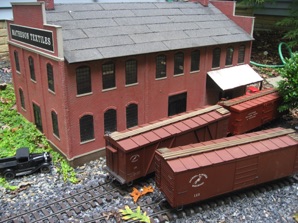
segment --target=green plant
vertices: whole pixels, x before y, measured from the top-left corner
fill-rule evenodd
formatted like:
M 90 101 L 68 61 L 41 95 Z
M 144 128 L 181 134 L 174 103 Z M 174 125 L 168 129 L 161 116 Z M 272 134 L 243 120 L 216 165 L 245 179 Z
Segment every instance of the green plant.
M 292 0 L 292 2 L 290 5 L 290 15 L 277 22 L 276 25 L 279 29 L 281 29 L 285 31 L 285 33 L 283 37 L 289 46 L 293 47 L 293 48 L 298 46 L 298 0 Z M 265 2 L 266 3 L 275 4 L 277 0 L 243 0 L 239 1 L 240 6 L 241 5 L 248 5 L 257 8 L 263 7 Z M 279 15 L 282 16 L 284 15 Z
M 282 37 L 287 40 L 287 44 L 292 47 L 297 47 L 298 45 L 298 0 L 293 0 L 293 2 L 291 6 L 292 7 L 290 16 L 285 18 L 278 22 L 277 23 L 276 25 L 281 28 L 282 27 L 289 27 L 284 36 Z
M 293 217 L 296 222 L 298 222 L 298 213 L 296 213 L 296 215 L 295 213 Z
M 25 146 L 30 148 L 30 152 L 40 153 L 45 151 L 50 152 L 52 157 L 53 163 L 58 170 L 58 172 L 62 174 L 65 181 L 69 181 L 73 183 L 78 183 L 74 170 L 60 154 L 52 150 L 45 137 L 40 131 L 36 129 L 35 125 L 29 122 L 14 109 L 15 103 L 15 98 L 13 86 L 8 84 L 6 90 L 1 90 L 0 93 L 0 158 L 14 156 L 17 149 Z M 0 180 L 0 185 L 8 189 L 5 179 Z
M 278 90 L 283 99 L 282 102 L 281 106 L 279 107 L 279 111 L 281 112 L 297 108 L 298 106 L 298 99 L 297 101 L 298 95 L 298 53 L 294 53 L 292 57 L 290 59 L 286 59 L 286 63 L 284 68 L 282 69 L 281 70 L 281 75 L 283 78 L 279 83 Z
M 128 219 L 136 220 L 140 220 L 138 221 L 143 222 L 150 223 L 150 219 L 149 216 L 146 215 L 146 212 L 142 213 L 139 206 L 137 208 L 135 211 L 132 211 L 129 206 L 125 206 L 125 208 L 124 210 L 120 209 L 119 211 L 121 212 L 123 216 L 122 219 L 125 220 L 130 220 Z
M 14 191 L 13 190 L 19 189 L 18 188 L 18 186 L 13 186 L 8 183 L 4 178 L 0 178 L 0 185 L 6 189 Z

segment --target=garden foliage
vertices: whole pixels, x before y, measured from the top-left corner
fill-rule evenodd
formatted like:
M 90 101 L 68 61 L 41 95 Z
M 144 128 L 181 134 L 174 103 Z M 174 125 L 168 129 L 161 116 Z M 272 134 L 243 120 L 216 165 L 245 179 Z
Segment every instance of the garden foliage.
M 294 53 L 290 59 L 286 59 L 286 63 L 283 69 L 281 69 L 281 75 L 284 79 L 279 82 L 278 90 L 283 99 L 282 102 L 281 106 L 279 107 L 279 111 L 281 112 L 293 109 L 297 109 L 298 107 L 298 57 L 298 53 Z
M 15 98 L 13 86 L 8 84 L 6 90 L 1 90 L 0 93 L 0 158 L 7 157 L 15 155 L 17 149 L 21 147 L 28 147 L 31 153 L 41 153 L 45 151 L 50 152 L 54 164 L 59 173 L 63 174 L 63 179 L 71 182 L 76 183 L 77 181 L 73 168 L 69 166 L 67 162 L 59 153 L 52 151 L 45 137 L 35 126 L 35 125 L 28 121 L 16 111 L 15 106 Z M 4 179 L 0 179 L 0 185 L 8 188 L 7 184 L 6 184 Z

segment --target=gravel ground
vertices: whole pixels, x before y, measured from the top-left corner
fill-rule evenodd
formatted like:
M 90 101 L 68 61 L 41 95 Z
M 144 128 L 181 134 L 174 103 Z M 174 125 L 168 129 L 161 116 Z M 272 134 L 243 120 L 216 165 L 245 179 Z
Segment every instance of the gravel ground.
M 222 203 L 220 199 L 202 206 L 199 208 L 199 212 L 193 213 L 191 217 L 187 216 L 179 217 L 175 222 L 203 223 L 208 222 L 216 223 L 255 222 L 273 223 L 274 222 L 295 223 L 293 215 L 298 212 L 298 182 L 266 191 L 253 190 L 250 197 L 243 193 L 238 196 L 230 196 L 224 199 Z M 29 207 L 37 207 L 38 204 L 43 204 L 51 199 L 59 198 L 64 194 L 68 194 L 72 191 L 87 186 L 105 182 L 107 175 L 104 169 L 105 163 L 105 159 L 101 158 L 97 160 L 92 161 L 80 167 L 76 168 L 77 175 L 81 181 L 79 184 L 73 184 L 63 181 L 61 177 L 53 167 L 51 173 L 45 174 L 36 173 L 28 176 L 17 178 L 9 182 L 13 185 L 23 185 L 25 189 L 16 193 L 9 193 L 9 191 L 2 190 L 0 193 L 1 204 L 0 217 L 12 213 L 17 213 Z M 97 208 L 98 213 L 117 210 L 123 205 L 128 203 L 132 198 L 127 194 L 126 196 L 118 197 L 117 201 Z M 84 217 L 93 214 L 87 211 L 72 220 L 73 221 L 83 222 Z M 155 196 L 158 196 L 158 190 L 154 190 Z M 116 206 L 109 204 L 117 204 Z
M 0 60 L 0 84 L 3 83 L 11 83 L 12 81 L 10 65 L 10 63 L 6 61 L 1 61 L 1 58 Z
M 262 222 L 267 223 L 296 223 L 293 217 L 294 213 L 298 213 L 298 182 L 278 188 L 263 192 L 257 191 L 253 191 L 254 196 L 233 196 L 226 198 L 224 204 L 213 203 L 213 205 L 203 205 L 198 213 L 192 213 L 192 217 L 181 216 L 175 222 L 203 223 L 207 222 L 222 223 L 247 222 L 248 223 Z M 60 197 L 64 194 L 83 187 L 105 181 L 108 173 L 104 170 L 105 164 L 105 158 L 100 158 L 75 169 L 77 176 L 81 180 L 79 184 L 73 184 L 63 181 L 62 176 L 58 174 L 57 169 L 53 167 L 51 173 L 45 174 L 37 173 L 27 176 L 17 178 L 9 182 L 12 185 L 22 185 L 22 190 L 15 192 L 10 192 L 0 188 L 0 217 L 12 213 L 16 213 L 29 207 L 33 207 L 39 204 L 44 204 L 47 200 Z M 8 63 L 0 62 L 0 84 L 4 82 L 11 82 L 11 77 Z M 119 199 L 116 207 L 109 205 L 105 206 L 105 210 L 97 210 L 99 213 L 108 210 L 117 210 L 125 202 L 129 199 L 129 195 Z M 69 222 L 83 222 L 83 215 L 82 218 L 69 220 Z M 156 196 L 158 196 L 158 190 L 155 190 Z M 91 214 L 87 212 L 82 215 Z

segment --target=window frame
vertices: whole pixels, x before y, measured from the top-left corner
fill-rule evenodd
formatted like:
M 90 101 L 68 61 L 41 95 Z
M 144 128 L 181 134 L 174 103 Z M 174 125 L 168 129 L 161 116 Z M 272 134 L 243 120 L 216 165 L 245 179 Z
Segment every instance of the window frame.
M 132 103 L 127 106 L 126 107 L 126 128 L 128 129 L 138 125 L 138 104 L 134 103 Z
M 20 63 L 19 59 L 19 55 L 18 51 L 14 50 L 14 56 L 15 68 L 18 73 L 20 73 L 20 64 L 19 61 Z
M 138 65 L 137 60 L 133 59 L 132 59 L 125 61 L 125 86 L 134 85 L 138 83 Z
M 40 106 L 33 102 L 33 109 L 34 119 L 34 123 L 36 126 L 36 128 L 42 132 L 43 132 L 42 119 L 41 109 Z
M 212 54 L 212 69 L 218 68 L 220 67 L 221 53 L 221 48 L 219 47 L 217 47 L 213 49 Z
M 237 63 L 239 64 L 243 64 L 245 61 L 245 54 L 246 48 L 245 44 L 241 44 L 238 49 L 238 58 Z M 242 49 L 243 47 L 243 51 Z
M 29 56 L 28 59 L 29 69 L 30 75 L 30 79 L 35 82 L 36 82 L 35 68 L 34 64 L 34 60 L 32 56 Z
M 169 95 L 168 100 L 168 116 L 171 116 L 185 112 L 186 112 L 187 108 L 187 92 L 183 92 L 173 95 Z
M 112 89 L 116 88 L 115 69 L 115 64 L 113 62 L 109 62 L 102 65 L 102 89 L 105 90 Z M 105 70 L 108 66 L 112 66 L 112 73 L 104 74 L 105 72 L 109 72 L 108 70 L 106 71 Z
M 51 111 L 52 126 L 53 134 L 58 138 L 60 138 L 59 128 L 58 115 L 55 111 Z
M 115 131 L 117 131 L 117 110 L 115 109 L 109 109 L 105 111 L 104 116 L 104 133 L 107 134 L 111 133 Z
M 94 120 L 93 115 L 85 115 L 81 117 L 79 121 L 80 137 L 80 141 L 81 143 L 85 143 L 91 141 L 95 139 L 94 136 Z
M 25 110 L 26 110 L 26 106 L 25 102 L 24 93 L 22 88 L 19 88 L 19 93 L 21 108 Z
M 167 62 L 167 58 L 166 55 L 162 54 L 156 56 L 156 73 L 155 78 L 158 79 L 162 79 L 167 77 L 167 73 L 166 71 L 167 65 L 166 67 Z
M 200 50 L 195 50 L 191 52 L 191 61 L 190 72 L 196 72 L 200 71 Z M 194 54 L 199 53 L 196 55 Z
M 46 66 L 47 74 L 48 86 L 48 90 L 52 91 L 50 92 L 55 92 L 55 85 L 54 76 L 53 65 L 49 63 L 48 62 Z
M 87 94 L 91 94 L 92 92 L 92 87 L 91 74 L 91 70 L 89 66 L 84 65 L 76 68 L 76 92 L 77 96 L 85 95 Z M 88 69 L 88 72 L 82 70 L 84 69 Z M 82 72 L 78 73 L 79 71 L 83 71 Z M 87 79 L 86 77 L 87 75 Z
M 227 46 L 226 53 L 226 57 L 225 66 L 232 66 L 233 64 L 234 48 L 233 46 L 229 46 L 228 48 Z
M 182 52 L 177 52 L 176 54 L 175 52 L 174 59 L 174 76 L 176 76 L 183 75 L 184 73 L 184 53 Z M 181 59 L 182 59 L 182 61 L 178 61 Z M 182 72 L 178 72 L 181 70 L 182 70 Z M 179 67 L 182 66 L 182 69 Z

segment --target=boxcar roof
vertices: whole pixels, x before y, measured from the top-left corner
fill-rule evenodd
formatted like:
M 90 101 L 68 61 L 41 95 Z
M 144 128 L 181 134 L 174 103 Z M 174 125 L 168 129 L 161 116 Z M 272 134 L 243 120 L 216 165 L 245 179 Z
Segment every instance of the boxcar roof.
M 271 102 L 275 100 L 277 100 L 281 97 L 276 93 L 272 93 L 255 99 L 250 101 L 243 102 L 243 103 L 231 106 L 231 110 L 239 112 L 249 109 L 253 107 L 261 105 L 265 103 Z
M 55 5 L 55 10 L 46 11 L 47 24 L 60 25 L 63 31 L 64 56 L 69 63 L 111 58 L 125 56 L 158 52 L 230 43 L 247 41 L 251 41 L 253 38 L 214 6 L 210 3 L 207 8 L 199 4 L 188 2 L 141 2 L 137 3 L 102 3 L 80 4 L 59 4 Z
M 279 95 L 277 89 L 273 88 L 267 88 L 269 89 L 264 89 L 255 93 L 249 95 L 245 95 L 232 99 L 225 101 L 221 101 L 219 104 L 225 107 L 231 107 L 240 104 L 245 104 L 245 102 L 250 101 L 257 98 L 261 100 L 266 100 L 275 98 L 280 96 Z M 265 96 L 269 95 L 269 97 L 267 97 Z
M 171 149 L 164 148 L 158 150 L 162 156 L 166 159 L 168 164 L 174 172 L 179 172 L 220 163 L 265 152 L 280 149 L 298 144 L 298 138 L 293 134 L 295 131 L 291 129 L 275 128 L 274 129 L 266 130 L 247 134 L 230 137 L 227 138 L 189 145 L 188 147 L 178 147 Z
M 117 143 L 119 147 L 125 150 L 130 150 L 148 144 L 152 143 L 163 138 L 167 138 L 184 131 L 190 131 L 195 128 L 209 124 L 210 122 L 214 122 L 227 117 L 230 115 L 230 112 L 219 105 L 215 105 L 213 106 L 209 106 L 205 108 L 200 109 L 189 112 L 187 112 L 171 117 L 141 126 L 135 128 L 131 130 L 120 132 L 114 132 L 109 135 L 105 136 L 107 141 L 111 140 Z

